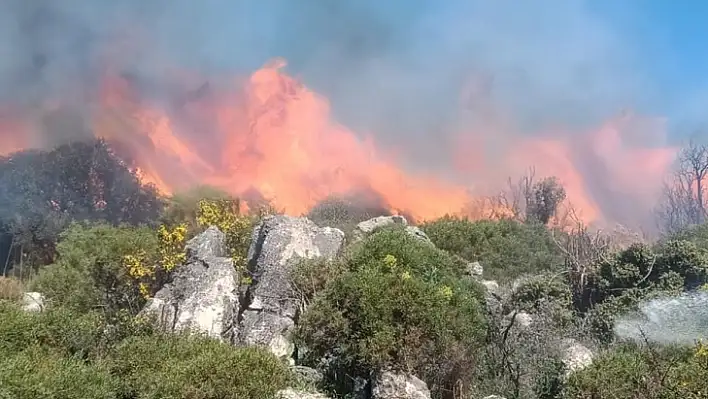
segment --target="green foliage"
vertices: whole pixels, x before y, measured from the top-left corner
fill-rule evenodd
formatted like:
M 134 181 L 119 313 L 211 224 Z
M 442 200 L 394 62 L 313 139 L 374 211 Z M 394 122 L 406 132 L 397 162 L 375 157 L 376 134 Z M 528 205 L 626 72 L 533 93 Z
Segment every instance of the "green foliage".
M 452 388 L 457 378 L 471 372 L 470 362 L 484 335 L 485 322 L 481 305 L 482 289 L 475 283 L 462 277 L 463 266 L 446 253 L 407 234 L 401 229 L 384 229 L 370 236 L 355 246 L 346 258 L 348 270 L 331 281 L 314 301 L 300 320 L 298 339 L 307 349 L 307 360 L 314 364 L 324 357 L 331 359 L 328 372 L 332 375 L 368 376 L 368 371 L 388 367 L 411 370 L 437 389 Z
M 148 227 L 133 227 L 125 226 L 115 227 L 104 224 L 73 224 L 63 235 L 57 247 L 58 257 L 56 263 L 43 269 L 31 284 L 32 289 L 44 293 L 53 304 L 69 307 L 83 311 L 101 308 L 109 312 L 116 312 L 122 309 L 126 309 L 133 313 L 137 313 L 144 303 L 144 298 L 140 293 L 138 284 L 129 274 L 129 270 L 125 264 L 125 257 L 136 253 L 155 254 L 159 251 L 156 233 Z
M 197 399 L 264 398 L 274 397 L 277 391 L 284 388 L 292 378 L 286 365 L 272 355 L 261 349 L 253 348 L 237 348 L 206 338 L 182 335 L 170 336 L 155 335 L 147 337 L 130 338 L 118 346 L 109 362 L 109 367 L 114 375 L 119 375 L 125 383 L 125 396 L 138 399 L 157 398 L 170 399 L 193 398 Z
M 253 348 L 236 348 L 208 338 L 182 335 L 168 336 L 158 335 L 143 321 L 122 313 L 108 320 L 99 312 L 80 313 L 72 309 L 53 307 L 42 313 L 27 313 L 11 303 L 0 303 L 0 377 L 0 398 L 220 398 L 271 398 L 275 391 L 284 387 L 291 377 L 286 365 L 264 350 Z
M 77 357 L 66 357 L 45 347 L 33 345 L 25 350 L 0 359 L 0 399 L 32 399 L 39 398 L 84 399 L 120 399 L 120 381 L 103 369 L 86 363 Z
M 512 220 L 493 220 L 472 221 L 451 217 L 445 217 L 425 224 L 422 228 L 436 246 L 471 261 L 478 261 L 482 263 L 487 278 L 503 281 L 507 281 L 525 274 L 537 273 L 546 270 L 558 270 L 563 264 L 562 255 L 545 226 L 538 224 L 525 224 Z
M 622 345 L 603 354 L 589 367 L 570 376 L 564 390 L 563 398 L 570 399 L 612 398 L 645 399 L 661 399 L 704 398 L 708 393 L 706 383 L 708 376 L 708 368 L 698 351 L 683 347 L 651 347 L 632 345 Z
M 526 222 L 532 222 L 539 223 L 546 225 L 556 213 L 559 206 L 566 198 L 566 193 L 564 188 L 555 177 L 548 177 L 537 182 L 532 186 L 528 195 L 526 207 Z
M 116 157 L 104 141 L 97 140 L 92 142 L 77 142 L 60 146 L 50 152 L 26 151 L 0 159 L 0 232 L 3 236 L 3 245 L 9 245 L 9 252 L 3 247 L 1 252 L 3 262 L 8 258 L 12 262 L 35 266 L 51 263 L 55 255 L 54 246 L 61 231 L 73 220 L 102 220 L 112 224 L 127 224 L 155 223 L 164 205 L 153 187 L 143 186 L 136 175 L 126 164 Z

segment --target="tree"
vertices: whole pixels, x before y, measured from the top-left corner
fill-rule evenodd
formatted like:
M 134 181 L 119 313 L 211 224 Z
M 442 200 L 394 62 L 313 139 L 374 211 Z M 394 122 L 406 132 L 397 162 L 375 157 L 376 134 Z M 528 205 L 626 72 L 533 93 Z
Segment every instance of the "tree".
M 25 151 L 0 159 L 0 236 L 5 247 L 0 250 L 5 273 L 13 263 L 21 265 L 28 264 L 37 266 L 51 263 L 55 254 L 55 245 L 59 234 L 71 220 L 103 220 L 115 225 L 125 223 L 135 225 L 144 223 L 153 224 L 158 218 L 164 204 L 154 187 L 142 185 L 134 170 L 115 155 L 102 139 L 85 142 L 76 142 L 60 146 L 51 151 Z
M 535 168 L 530 168 L 527 174 L 523 175 L 515 184 L 509 177 L 507 190 L 499 195 L 495 202 L 500 206 L 510 211 L 515 219 L 534 223 L 548 224 L 556 214 L 561 204 L 566 198 L 566 194 L 565 190 L 556 177 L 545 177 L 536 181 Z
M 658 210 L 660 226 L 665 233 L 673 233 L 688 226 L 700 224 L 706 222 L 706 184 L 705 180 L 708 175 L 708 145 L 698 143 L 692 140 L 679 153 L 674 171 L 669 180 L 665 185 L 663 197 Z

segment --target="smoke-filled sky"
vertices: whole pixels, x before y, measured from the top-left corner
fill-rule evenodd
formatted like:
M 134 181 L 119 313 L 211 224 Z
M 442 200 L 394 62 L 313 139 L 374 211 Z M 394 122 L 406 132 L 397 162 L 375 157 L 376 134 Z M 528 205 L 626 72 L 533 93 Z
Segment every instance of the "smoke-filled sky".
M 82 100 L 101 78 L 107 58 L 149 91 L 165 94 L 174 89 L 164 82 L 170 68 L 185 68 L 210 81 L 223 76 L 246 76 L 276 56 L 288 59 L 287 72 L 330 100 L 335 119 L 359 134 L 372 134 L 377 141 L 402 151 L 410 164 L 427 171 L 447 169 L 461 157 L 450 155 L 461 130 L 484 130 L 485 138 L 508 150 L 509 142 L 560 130 L 566 143 L 541 143 L 541 148 L 558 147 L 555 156 L 572 146 L 575 136 L 599 129 L 605 122 L 628 110 L 651 117 L 668 118 L 669 141 L 693 132 L 705 122 L 703 109 L 708 103 L 708 78 L 701 75 L 708 63 L 705 40 L 708 28 L 699 18 L 708 7 L 695 2 L 670 2 L 659 0 L 536 0 L 522 1 L 500 0 L 296 0 L 70 0 L 50 2 L 41 0 L 0 0 L 0 101 L 32 106 L 52 97 Z M 631 181 L 630 168 L 644 163 L 636 154 L 627 162 L 627 151 L 608 152 L 602 143 L 597 157 L 585 157 L 582 143 L 569 156 L 587 194 L 606 213 L 622 215 L 635 206 L 633 199 L 620 206 L 622 180 Z M 631 139 L 649 147 L 667 146 L 667 136 L 646 131 L 632 134 Z M 612 147 L 615 133 L 609 130 L 601 141 Z M 609 174 L 627 174 L 608 186 Z M 485 155 L 494 161 L 495 149 L 485 147 Z M 483 174 L 495 169 L 494 163 L 486 163 Z M 561 173 L 570 168 L 561 163 L 554 167 Z M 660 171 L 664 159 L 658 160 L 653 171 Z M 496 134 L 496 130 L 513 130 L 513 134 Z
M 699 18 L 706 7 L 696 2 L 581 0 L 490 1 L 486 0 L 392 0 L 388 1 L 266 0 L 172 0 L 124 1 L 72 0 L 53 2 L 30 0 L 4 0 L 0 17 L 0 86 L 4 95 L 16 95 L 17 85 L 35 83 L 39 73 L 47 85 L 59 88 L 71 82 L 66 75 L 85 79 L 91 54 L 99 50 L 115 29 L 129 27 L 144 47 L 132 62 L 149 71 L 160 74 L 160 63 L 175 62 L 209 71 L 251 71 L 275 55 L 289 59 L 289 69 L 317 90 L 328 95 L 344 123 L 379 131 L 406 131 L 410 136 L 428 135 L 449 120 L 450 101 L 456 101 L 462 79 L 474 70 L 492 81 L 493 98 L 514 109 L 514 115 L 532 127 L 550 123 L 595 123 L 624 107 L 684 118 L 700 109 L 706 59 L 703 39 L 708 30 Z M 27 72 L 32 65 L 43 65 L 40 72 Z

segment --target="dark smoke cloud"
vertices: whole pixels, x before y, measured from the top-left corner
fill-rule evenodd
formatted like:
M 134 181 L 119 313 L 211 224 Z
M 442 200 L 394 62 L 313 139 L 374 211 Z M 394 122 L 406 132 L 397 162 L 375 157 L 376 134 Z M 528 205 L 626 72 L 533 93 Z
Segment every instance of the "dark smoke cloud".
M 210 76 L 251 72 L 273 57 L 281 56 L 290 61 L 288 69 L 331 100 L 336 118 L 357 131 L 374 133 L 379 141 L 404 147 L 418 166 L 428 170 L 449 168 L 451 138 L 461 124 L 479 122 L 480 112 L 460 116 L 460 91 L 472 79 L 477 79 L 477 93 L 484 103 L 512 114 L 521 134 L 534 134 L 548 126 L 593 127 L 627 107 L 641 108 L 643 99 L 652 96 L 653 89 L 642 72 L 641 61 L 619 34 L 590 8 L 590 0 L 489 1 L 485 0 L 350 0 L 199 0 L 69 0 L 63 1 L 3 0 L 0 16 L 0 99 L 22 104 L 27 108 L 38 107 L 50 94 L 73 100 L 74 107 L 65 115 L 43 117 L 51 143 L 86 133 L 81 121 L 87 92 L 95 85 L 100 74 L 101 56 L 110 52 L 123 70 L 152 94 L 167 96 L 174 92 L 160 81 L 168 64 L 199 70 L 208 81 Z M 587 172 L 593 174 L 591 161 Z

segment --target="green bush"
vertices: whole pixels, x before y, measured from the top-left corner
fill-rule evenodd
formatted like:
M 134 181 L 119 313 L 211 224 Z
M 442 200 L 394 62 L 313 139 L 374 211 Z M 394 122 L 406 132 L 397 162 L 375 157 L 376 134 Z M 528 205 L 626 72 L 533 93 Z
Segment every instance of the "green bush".
M 265 398 L 274 397 L 277 391 L 284 388 L 292 379 L 287 366 L 274 356 L 261 349 L 253 348 L 237 348 L 205 337 L 180 335 L 156 335 L 152 336 L 129 338 L 117 347 L 111 359 L 108 360 L 109 368 L 114 375 L 119 376 L 125 385 L 124 397 L 140 399 L 156 398 L 167 399 L 217 399 Z
M 526 224 L 506 219 L 494 221 L 490 220 L 473 221 L 452 217 L 445 217 L 421 226 L 436 246 L 471 261 L 479 261 L 484 267 L 486 278 L 507 281 L 522 275 L 536 273 L 546 270 L 558 270 L 563 264 L 563 258 L 548 229 L 540 224 Z
M 25 350 L 9 355 L 0 357 L 0 399 L 34 399 L 38 398 L 57 399 L 120 399 L 120 381 L 105 370 L 87 363 L 79 358 L 64 356 L 46 347 L 31 345 Z
M 32 289 L 43 293 L 53 305 L 70 307 L 85 312 L 98 309 L 114 313 L 126 309 L 135 314 L 140 310 L 145 301 L 125 264 L 125 256 L 142 251 L 146 253 L 157 253 L 158 244 L 155 232 L 148 227 L 131 227 L 127 226 L 115 227 L 104 224 L 73 224 L 62 236 L 57 248 L 58 252 L 57 262 L 43 269 L 30 285 Z
M 366 377 L 370 371 L 390 367 L 411 370 L 427 382 L 439 394 L 445 388 L 451 389 L 456 381 L 472 371 L 471 363 L 484 335 L 485 323 L 481 301 L 482 289 L 470 279 L 462 278 L 464 267 L 445 252 L 410 236 L 400 229 L 384 229 L 370 236 L 353 247 L 346 259 L 348 271 L 333 279 L 316 298 L 300 320 L 297 336 L 299 343 L 307 349 L 306 362 L 314 365 L 323 358 L 331 359 L 328 368 L 329 376 L 344 375 Z M 345 391 L 350 388 L 340 381 L 333 381 L 339 390 Z
M 617 398 L 640 399 L 664 399 L 705 398 L 707 393 L 708 365 L 695 350 L 687 347 L 649 347 L 632 344 L 624 344 L 605 353 L 598 357 L 591 366 L 570 376 L 564 389 L 563 398 L 568 399 Z

